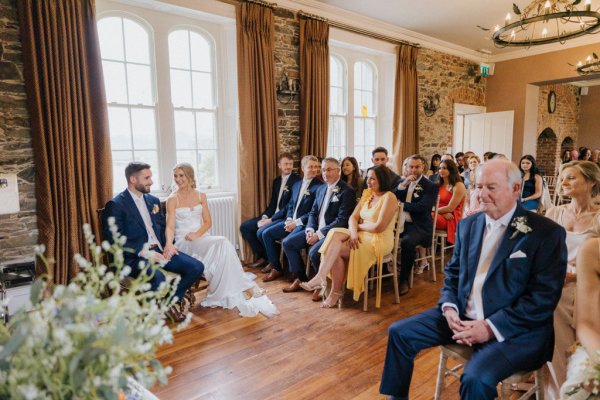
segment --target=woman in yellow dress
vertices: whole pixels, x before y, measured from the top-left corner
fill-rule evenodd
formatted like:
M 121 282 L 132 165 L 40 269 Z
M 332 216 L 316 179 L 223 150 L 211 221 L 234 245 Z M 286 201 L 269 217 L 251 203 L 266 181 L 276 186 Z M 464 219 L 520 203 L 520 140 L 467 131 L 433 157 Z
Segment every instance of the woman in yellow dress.
M 391 191 L 391 179 L 390 170 L 382 164 L 368 169 L 366 181 L 367 187 L 349 220 L 349 228 L 335 228 L 330 230 L 320 250 L 322 257 L 319 271 L 311 281 L 300 284 L 306 290 L 312 291 L 316 289 L 325 287 L 327 275 L 331 273 L 332 279 L 332 292 L 324 301 L 322 307 L 329 308 L 341 303 L 342 288 L 346 275 L 347 267 L 347 288 L 354 290 L 354 299 L 358 300 L 364 289 L 364 279 L 370 266 L 392 250 L 394 241 L 393 231 L 398 209 L 397 199 Z

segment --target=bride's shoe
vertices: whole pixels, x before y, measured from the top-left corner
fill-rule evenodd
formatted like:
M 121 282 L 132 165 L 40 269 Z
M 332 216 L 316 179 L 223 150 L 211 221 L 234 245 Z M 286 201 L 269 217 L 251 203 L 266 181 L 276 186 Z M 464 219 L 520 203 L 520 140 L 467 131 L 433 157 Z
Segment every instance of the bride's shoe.
M 342 298 L 343 292 L 336 292 L 332 291 L 330 295 L 325 299 L 324 299 L 322 305 L 321 303 L 321 308 L 332 308 L 336 306 L 336 304 L 338 308 L 341 308 Z M 333 304 L 330 303 L 330 297 L 331 299 L 334 295 L 338 296 L 337 301 L 333 302 Z
M 419 266 L 415 267 L 414 273 L 417 274 L 422 274 L 425 270 L 429 270 L 430 268 L 430 267 L 429 263 L 427 263 L 423 265 L 417 265 Z

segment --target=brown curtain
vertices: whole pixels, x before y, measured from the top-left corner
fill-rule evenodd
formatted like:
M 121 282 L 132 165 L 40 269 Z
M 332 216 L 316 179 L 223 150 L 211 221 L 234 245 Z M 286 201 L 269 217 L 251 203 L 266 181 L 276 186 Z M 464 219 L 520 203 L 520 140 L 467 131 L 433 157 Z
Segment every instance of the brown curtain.
M 329 97 L 329 48 L 328 44 L 329 26 L 327 22 L 313 19 L 300 18 L 300 46 L 301 116 L 300 120 L 301 132 L 301 155 L 313 155 L 323 158 L 326 154 L 328 127 Z
M 393 120 L 393 165 L 398 173 L 402 173 L 402 163 L 405 158 L 413 154 L 418 153 L 419 147 L 418 116 L 418 91 L 417 62 L 418 48 L 410 45 L 401 45 L 397 47 L 397 60 L 395 86 L 394 111 Z
M 237 9 L 237 49 L 239 112 L 240 116 L 240 178 L 242 183 L 240 196 L 242 221 L 255 217 L 265 208 L 270 198 L 271 184 L 277 173 L 276 169 L 279 147 L 279 139 L 276 100 L 274 64 L 274 22 L 273 11 L 268 7 L 252 3 L 241 3 Z M 248 246 L 243 254 L 252 254 Z
M 88 255 L 81 224 L 90 223 L 97 238 L 100 231 L 96 212 L 112 195 L 112 167 L 105 96 L 96 24 L 94 0 L 56 0 L 50 1 L 18 0 L 18 6 L 23 47 L 23 56 L 34 153 L 38 229 L 40 243 L 46 245 L 46 255 L 55 262 L 49 266 L 55 283 L 65 283 L 78 271 L 72 257 L 77 252 Z

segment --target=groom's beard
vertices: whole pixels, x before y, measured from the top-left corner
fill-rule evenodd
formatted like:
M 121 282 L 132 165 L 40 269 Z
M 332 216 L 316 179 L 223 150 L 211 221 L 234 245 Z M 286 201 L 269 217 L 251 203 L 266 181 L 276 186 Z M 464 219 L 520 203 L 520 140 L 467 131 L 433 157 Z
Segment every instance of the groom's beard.
M 135 187 L 135 189 L 142 193 L 146 194 L 150 193 L 150 185 L 146 186 L 145 186 L 141 184 L 137 184 L 133 187 Z

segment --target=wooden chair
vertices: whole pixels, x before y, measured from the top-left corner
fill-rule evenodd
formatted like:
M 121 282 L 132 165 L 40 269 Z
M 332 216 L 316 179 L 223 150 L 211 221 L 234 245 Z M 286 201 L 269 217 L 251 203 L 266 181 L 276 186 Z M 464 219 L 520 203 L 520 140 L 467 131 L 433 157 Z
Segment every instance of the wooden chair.
M 367 311 L 369 284 L 374 281 L 377 283 L 376 294 L 376 308 L 380 308 L 381 299 L 382 281 L 383 278 L 392 277 L 394 286 L 395 298 L 394 304 L 399 303 L 399 295 L 397 271 L 397 266 L 398 252 L 401 234 L 404 230 L 405 216 L 403 210 L 403 204 L 399 202 L 398 214 L 396 218 L 394 244 L 391 253 L 384 255 L 381 263 L 376 263 L 371 266 L 365 277 L 364 284 L 364 301 L 363 310 Z M 383 271 L 383 266 L 386 262 L 389 266 L 389 271 L 384 274 Z
M 440 359 L 434 400 L 441 400 L 443 391 L 445 387 L 445 380 L 446 376 L 450 375 L 460 380 L 460 374 L 456 373 L 468 362 L 474 350 L 469 346 L 457 344 L 448 344 L 450 345 L 440 346 Z M 542 387 L 542 367 L 534 371 L 528 371 L 518 372 L 505 379 L 501 383 L 501 389 L 500 400 L 509 400 L 512 391 L 516 390 L 518 384 L 527 381 L 533 373 L 535 377 L 535 384 L 525 392 L 518 400 L 529 399 L 534 394 L 538 400 L 544 400 L 544 393 Z M 448 357 L 460 363 L 451 369 L 447 367 Z
M 558 178 L 557 176 L 542 176 L 543 179 L 546 183 L 551 197 L 554 198 L 554 195 L 556 190 L 556 186 Z
M 426 255 L 423 257 L 419 257 L 415 259 L 415 264 L 422 260 L 432 259 L 430 265 L 432 275 L 432 279 L 435 283 L 437 280 L 436 276 L 435 253 L 436 248 L 435 245 L 435 236 L 436 235 L 432 234 L 432 238 L 430 246 L 425 248 L 426 250 Z M 433 223 L 432 232 L 435 233 L 436 229 L 437 218 L 440 199 L 438 195 L 436 201 L 433 211 Z M 409 284 L 409 287 L 412 288 L 414 279 L 414 266 L 411 273 Z M 419 248 L 423 246 L 417 246 L 417 252 Z

